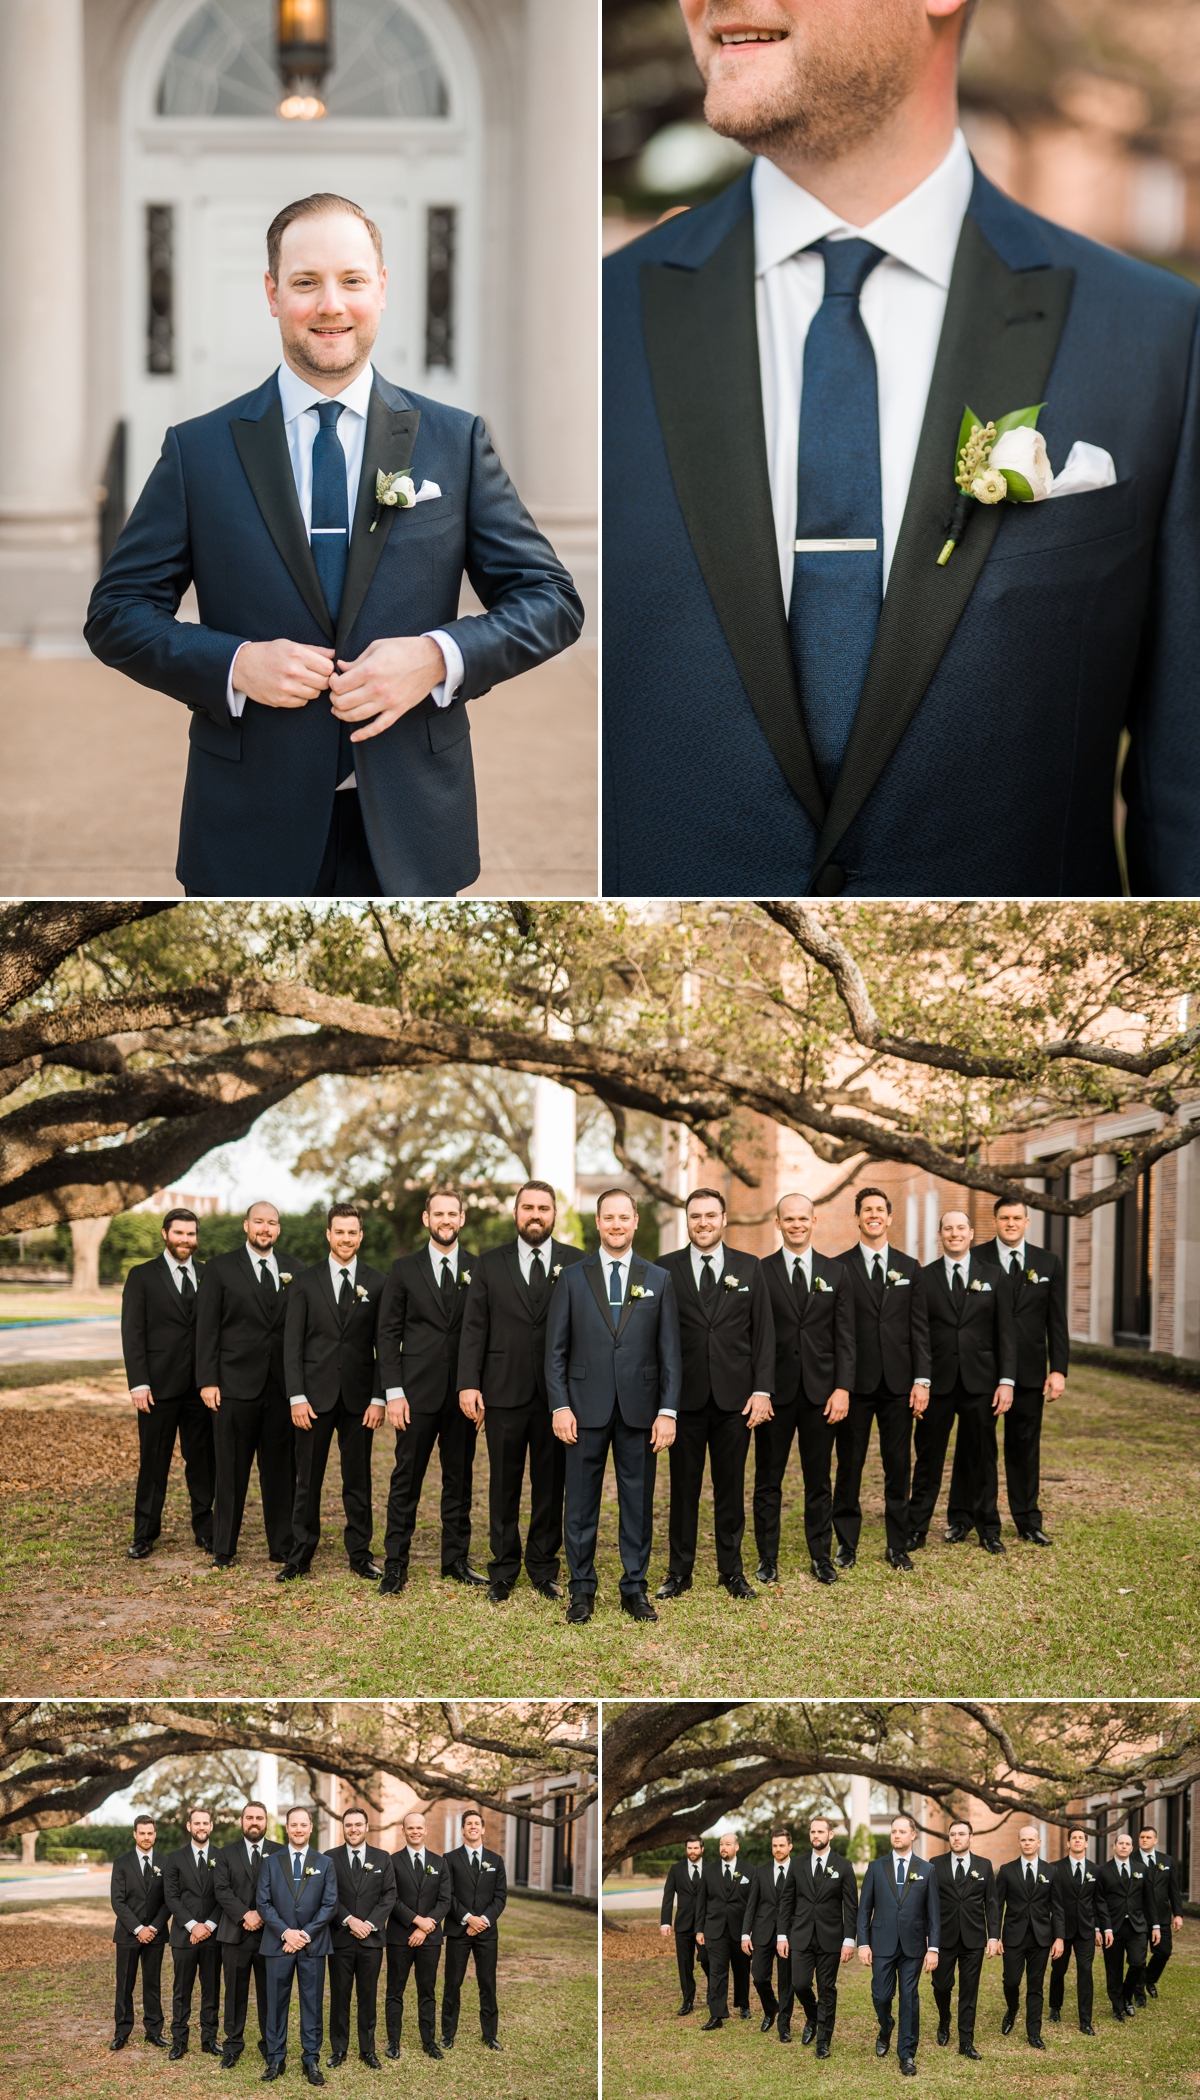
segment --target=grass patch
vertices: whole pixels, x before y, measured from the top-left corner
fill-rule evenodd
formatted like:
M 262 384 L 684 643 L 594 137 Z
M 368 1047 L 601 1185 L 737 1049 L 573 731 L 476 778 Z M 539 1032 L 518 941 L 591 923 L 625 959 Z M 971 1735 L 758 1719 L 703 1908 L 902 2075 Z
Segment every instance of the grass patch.
M 35 1389 L 60 1383 L 90 1381 L 103 1386 L 104 1390 L 117 1389 L 127 1391 L 121 1364 L 110 1359 L 91 1360 L 37 1361 L 0 1365 L 0 1391 Z
M 358 2100 L 387 2091 L 437 2095 L 439 2100 L 582 2100 L 596 2089 L 597 2022 L 596 1929 L 589 1915 L 514 1898 L 501 1919 L 498 1995 L 503 2056 L 483 2050 L 479 2040 L 478 2003 L 472 1967 L 465 1982 L 457 2044 L 439 2065 L 422 2055 L 416 2036 L 414 1985 L 409 1987 L 402 2055 L 394 2063 L 383 2057 L 383 1976 L 380 1983 L 378 2044 L 384 2072 L 363 2068 L 354 2045 L 346 2066 L 326 2075 L 331 2091 Z M 256 2048 L 257 2022 L 252 1991 L 247 2050 L 234 2070 L 220 2072 L 219 2059 L 198 2054 L 198 1995 L 193 1995 L 192 2050 L 181 2062 L 170 2065 L 141 2039 L 139 1994 L 136 2036 L 122 2053 L 110 2054 L 115 1950 L 106 1941 L 113 1921 L 107 1905 L 96 1903 L 95 1957 L 79 1959 L 80 1932 L 72 1927 L 63 1960 L 52 1966 L 0 1970 L 0 2089 L 26 2100 L 156 2100 L 165 2091 L 189 2100 L 260 2091 L 262 2063 Z M 287 2088 L 302 2091 L 296 2001 L 293 1993 Z M 170 1950 L 163 1963 L 163 1994 L 169 2027 Z
M 925 1696 L 1180 1696 L 1200 1691 L 1200 1636 L 1194 1602 L 1200 1555 L 1193 1516 L 1200 1490 L 1200 1395 L 1085 1368 L 1072 1378 L 1067 1397 L 1047 1411 L 1042 1499 L 1054 1549 L 1020 1543 L 1006 1525 L 1006 1557 L 941 1544 L 939 1514 L 913 1576 L 899 1577 L 883 1563 L 882 1480 L 874 1444 L 864 1483 L 865 1522 L 858 1567 L 828 1590 L 810 1580 L 804 1548 L 799 1467 L 794 1454 L 785 1485 L 781 1586 L 742 1606 L 716 1590 L 707 1496 L 695 1590 L 661 1611 L 659 1625 L 639 1629 L 619 1611 L 615 1489 L 610 1469 L 601 1530 L 599 1611 L 587 1629 L 567 1628 L 562 1606 L 534 1595 L 523 1581 L 505 1607 L 439 1577 L 437 1466 L 426 1481 L 408 1590 L 387 1601 L 346 1570 L 335 1466 L 326 1484 L 323 1539 L 312 1579 L 280 1588 L 268 1561 L 260 1517 L 251 1502 L 238 1567 L 218 1575 L 192 1544 L 177 1459 L 159 1549 L 144 1563 L 127 1562 L 133 1480 L 101 1479 L 69 1496 L 22 1492 L 5 1501 L 0 1549 L 0 1680 L 8 1694 L 339 1695 L 345 1696 L 710 1695 L 715 1683 L 735 1696 L 868 1696 L 883 1686 Z M 487 1566 L 486 1455 L 476 1465 L 474 1560 Z M 667 1467 L 660 1468 L 652 1580 L 666 1570 Z M 375 1444 L 376 1549 L 380 1549 L 391 1436 Z M 24 1435 L 41 1419 L 48 1437 L 69 1438 L 72 1411 L 21 1414 Z

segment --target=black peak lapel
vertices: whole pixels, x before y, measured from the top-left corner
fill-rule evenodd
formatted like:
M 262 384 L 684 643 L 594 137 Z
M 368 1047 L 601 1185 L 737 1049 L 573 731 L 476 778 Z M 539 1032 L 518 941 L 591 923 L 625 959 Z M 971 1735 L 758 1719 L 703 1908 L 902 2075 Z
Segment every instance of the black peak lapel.
M 629 1287 L 626 1294 L 616 1332 L 617 1339 L 622 1335 L 627 1325 L 636 1301 L 632 1295 L 635 1286 L 642 1285 L 649 1266 L 644 1259 L 635 1255 L 631 1259 L 629 1275 Z
M 610 1305 L 605 1286 L 602 1255 L 597 1255 L 594 1260 L 585 1263 L 589 1282 L 610 1334 L 615 1335 L 611 1315 Z
M 503 1250 L 505 1265 L 515 1297 L 525 1317 L 532 1321 L 533 1315 L 530 1303 L 530 1294 L 521 1272 L 518 1245 L 516 1240 L 506 1244 Z
M 357 619 L 390 531 L 399 515 L 398 508 L 383 508 L 376 529 L 370 530 L 376 513 L 375 489 L 378 470 L 390 474 L 406 471 L 411 462 L 420 420 L 420 411 L 409 406 L 393 410 L 375 385 L 369 399 L 362 464 L 337 627 L 336 647 L 341 651 Z
M 333 640 L 333 628 L 313 559 L 295 487 L 280 397 L 276 385 L 265 412 L 256 419 L 234 417 L 229 424 L 233 439 L 256 502 L 276 546 L 305 603 L 324 632 Z
M 707 260 L 694 270 L 646 262 L 640 274 L 643 333 L 659 419 L 675 491 L 701 572 L 751 704 L 792 791 L 819 828 L 826 806 L 803 721 L 782 594 L 767 463 L 755 313 L 754 228 L 748 206 Z
M 936 565 L 956 496 L 954 477 L 957 436 L 966 404 L 985 420 L 1042 401 L 1070 302 L 1075 273 L 1069 268 L 1010 269 L 968 212 L 957 249 L 938 352 L 905 511 L 884 600 L 877 636 L 844 758 L 817 849 L 810 888 L 868 798 L 921 701 L 970 598 L 1001 522 L 1002 508 L 974 505 L 964 537 L 944 568 Z

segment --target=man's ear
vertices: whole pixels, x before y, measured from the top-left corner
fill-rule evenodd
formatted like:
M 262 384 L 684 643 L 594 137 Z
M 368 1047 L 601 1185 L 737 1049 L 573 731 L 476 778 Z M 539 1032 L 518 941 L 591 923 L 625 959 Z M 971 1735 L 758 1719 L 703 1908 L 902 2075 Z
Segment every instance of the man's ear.
M 264 275 L 264 284 L 269 310 L 273 317 L 278 318 L 278 300 L 276 283 L 268 270 Z

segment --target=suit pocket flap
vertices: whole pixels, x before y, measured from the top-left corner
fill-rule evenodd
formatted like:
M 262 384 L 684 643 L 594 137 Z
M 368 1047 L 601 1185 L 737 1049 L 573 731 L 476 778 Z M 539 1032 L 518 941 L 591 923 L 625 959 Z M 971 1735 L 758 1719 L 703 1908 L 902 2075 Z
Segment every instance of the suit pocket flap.
M 219 724 L 208 714 L 197 710 L 192 712 L 188 741 L 210 755 L 236 762 L 241 759 L 241 722 L 232 718 L 226 723 Z
M 1002 529 L 988 558 L 990 563 L 1030 553 L 1043 553 L 1101 540 L 1134 529 L 1138 516 L 1138 480 L 1135 476 L 1109 487 L 1034 503 L 1009 506 Z
M 436 752 L 450 747 L 469 736 L 470 725 L 465 702 L 457 701 L 444 708 L 434 708 L 428 719 L 428 736 L 431 749 Z

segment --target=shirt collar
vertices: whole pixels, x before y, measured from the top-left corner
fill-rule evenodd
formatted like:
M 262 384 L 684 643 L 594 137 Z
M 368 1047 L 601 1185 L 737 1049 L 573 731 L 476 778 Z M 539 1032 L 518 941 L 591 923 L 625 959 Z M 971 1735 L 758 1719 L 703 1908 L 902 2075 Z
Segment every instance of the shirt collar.
M 269 1265 L 276 1265 L 276 1254 L 274 1245 L 265 1252 L 252 1247 L 248 1239 L 244 1242 L 245 1250 L 253 1266 L 257 1270 L 260 1263 L 265 1260 Z
M 602 1246 L 599 1250 L 601 1260 L 606 1268 L 611 1268 L 611 1264 L 616 1260 L 623 1271 L 628 1267 L 632 1259 L 633 1249 L 631 1245 L 622 1256 L 615 1256 Z
M 969 1869 L 971 1862 L 971 1855 L 969 1850 L 961 1855 L 952 1855 L 952 1867 L 955 1872 L 960 1860 L 965 1870 Z
M 890 1257 L 890 1244 L 885 1241 L 879 1248 L 872 1248 L 860 1239 L 859 1246 L 861 1255 L 870 1274 L 877 1254 L 881 1259 L 885 1275 L 887 1271 Z
M 299 377 L 284 360 L 278 369 L 278 385 L 285 424 L 295 420 L 311 407 L 330 398 L 308 382 Z M 365 419 L 374 380 L 373 365 L 369 364 L 341 394 L 334 397 L 341 406 L 352 411 Z
M 1016 1247 L 1007 1247 L 1003 1241 L 998 1242 L 1000 1250 L 1000 1259 L 1005 1269 L 1010 1269 L 1014 1255 L 1018 1258 L 1021 1269 L 1024 1270 L 1026 1263 L 1026 1244 L 1023 1237 L 1021 1241 Z
M 451 1263 L 452 1267 L 456 1267 L 459 1253 L 459 1244 L 456 1240 L 451 1247 L 443 1247 L 430 1238 L 427 1244 L 430 1258 L 436 1267 L 440 1269 L 441 1260 L 448 1259 Z
M 248 1853 L 257 1849 L 262 1853 L 265 1843 L 265 1837 L 256 1839 L 247 1836 L 243 1832 L 243 1841 L 247 1849 Z
M 961 1265 L 965 1275 L 969 1270 L 971 1255 L 971 1249 L 968 1248 L 964 1253 L 957 1255 L 943 1254 L 943 1258 L 946 1268 L 947 1276 L 952 1277 L 954 1268 Z
M 335 1257 L 331 1251 L 329 1255 L 329 1262 L 331 1274 L 334 1283 L 335 1291 L 340 1288 L 340 1273 L 343 1268 L 348 1269 L 351 1285 L 356 1283 L 356 1271 L 357 1255 L 353 1256 L 344 1262 Z
M 826 236 L 845 235 L 869 240 L 888 255 L 946 291 L 949 286 L 955 255 L 974 180 L 973 164 L 961 130 L 956 130 L 950 149 L 940 166 L 903 199 L 865 227 L 853 227 L 764 158 L 757 158 L 751 175 L 757 271 L 758 276 Z
M 783 1252 L 790 1272 L 797 1260 L 805 1267 L 806 1273 L 811 1271 L 811 1265 L 814 1250 L 811 1242 L 802 1252 L 797 1252 L 785 1245 Z
M 519 1263 L 523 1272 L 527 1274 L 535 1255 L 540 1256 L 544 1267 L 549 1273 L 552 1238 L 549 1238 L 535 1247 L 518 1234 L 517 1245 Z
M 827 1862 L 830 1855 L 831 1848 L 828 1844 L 821 1852 L 813 1850 L 811 1857 L 814 1862 L 820 1861 L 823 1866 Z

